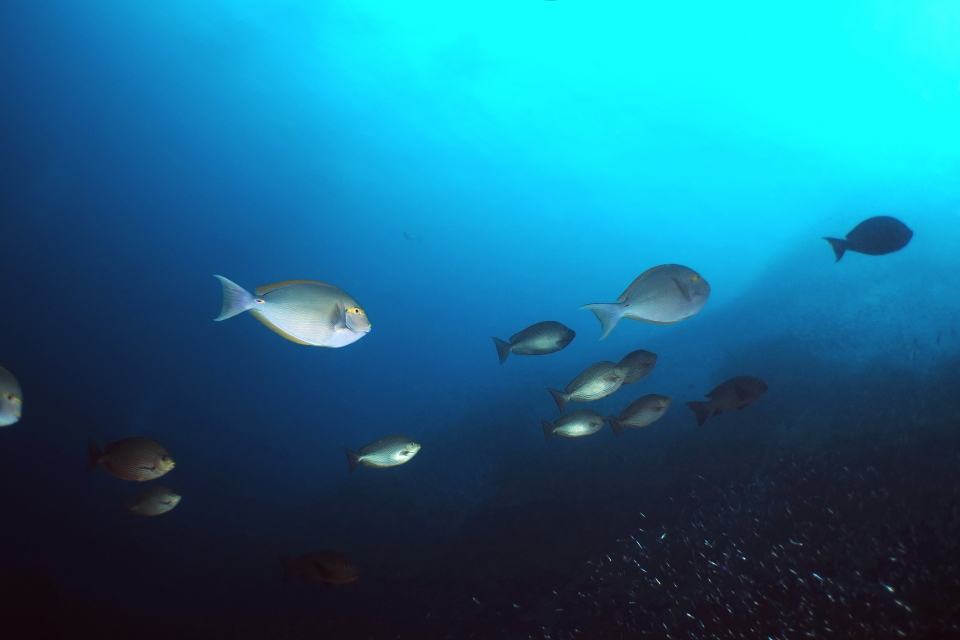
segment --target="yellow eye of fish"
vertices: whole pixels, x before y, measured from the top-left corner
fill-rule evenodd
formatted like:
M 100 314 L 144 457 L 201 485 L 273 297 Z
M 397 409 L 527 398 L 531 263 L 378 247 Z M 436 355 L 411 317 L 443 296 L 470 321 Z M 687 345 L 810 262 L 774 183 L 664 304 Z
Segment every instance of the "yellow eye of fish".
M 701 279 L 701 276 L 695 274 L 695 275 L 692 276 L 692 281 L 697 281 Z
M 264 304 L 265 302 L 265 300 L 257 298 L 257 299 L 254 300 L 255 303 L 260 304 Z
M 347 309 L 348 312 L 356 314 L 363 314 L 363 311 L 358 307 L 355 307 Z

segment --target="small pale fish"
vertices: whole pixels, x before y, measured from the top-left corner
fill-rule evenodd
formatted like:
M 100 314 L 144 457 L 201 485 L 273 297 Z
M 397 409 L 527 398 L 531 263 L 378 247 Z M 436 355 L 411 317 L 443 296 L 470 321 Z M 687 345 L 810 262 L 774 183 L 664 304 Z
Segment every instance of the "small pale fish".
M 408 462 L 421 448 L 420 444 L 403 435 L 393 435 L 374 442 L 359 449 L 359 453 L 345 448 L 351 473 L 358 464 L 373 468 L 383 468 L 396 466 Z
M 9 426 L 19 421 L 22 416 L 22 390 L 16 378 L 6 369 L 0 366 L 0 427 Z
M 600 322 L 602 329 L 601 339 L 606 338 L 622 317 L 657 324 L 672 324 L 697 314 L 706 303 L 710 293 L 710 286 L 699 274 L 683 265 L 667 264 L 651 268 L 636 278 L 615 303 L 596 303 L 585 305 L 580 309 L 587 309 L 594 313 Z
M 588 368 L 567 385 L 564 392 L 553 389 L 548 389 L 556 403 L 561 414 L 565 413 L 568 402 L 585 402 L 600 399 L 613 393 L 622 385 L 625 375 L 625 370 L 616 363 L 605 361 L 601 361 Z
M 328 588 L 333 586 L 346 584 L 356 581 L 359 577 L 359 572 L 348 557 L 340 552 L 329 550 L 321 550 L 316 552 L 306 553 L 295 559 L 284 556 L 279 557 L 283 570 L 283 580 L 288 581 L 296 579 L 323 582 Z
M 622 385 L 632 384 L 646 377 L 653 369 L 657 362 L 658 358 L 657 354 L 643 350 L 637 350 L 628 354 L 619 362 L 619 366 L 625 369 L 626 375 Z
M 725 381 L 707 394 L 709 401 L 692 401 L 685 403 L 695 413 L 698 425 L 702 425 L 709 417 L 730 411 L 742 409 L 760 398 L 768 388 L 765 382 L 755 376 L 738 376 Z
M 162 476 L 174 468 L 175 462 L 167 450 L 157 441 L 143 437 L 133 437 L 110 443 L 101 451 L 92 440 L 89 445 L 87 472 L 91 472 L 99 463 L 110 473 L 121 479 L 131 481 L 148 481 Z
M 151 487 L 129 502 L 124 504 L 124 509 L 126 513 L 143 516 L 154 516 L 166 513 L 178 505 L 182 497 L 165 486 L 158 485 Z
M 624 428 L 639 428 L 647 426 L 662 417 L 671 404 L 671 398 L 656 394 L 649 394 L 641 397 L 632 403 L 616 417 L 610 416 L 606 417 L 615 435 L 619 437 Z
M 559 418 L 552 424 L 546 421 L 542 421 L 542 425 L 545 441 L 547 441 L 554 435 L 571 438 L 592 435 L 601 429 L 605 421 L 603 416 L 590 409 L 579 409 Z
M 876 216 L 868 219 L 860 223 L 842 239 L 827 237 L 822 238 L 830 244 L 838 262 L 843 256 L 847 250 L 870 255 L 885 255 L 899 250 L 905 247 L 912 238 L 913 232 L 902 222 L 895 218 L 888 216 Z
M 354 298 L 338 287 L 319 282 L 306 280 L 293 280 L 257 287 L 253 295 L 224 277 L 217 275 L 223 287 L 223 305 L 221 313 L 215 320 L 222 321 L 243 312 L 248 311 L 272 330 L 291 341 L 306 345 L 335 348 L 346 346 L 360 339 L 370 331 L 371 325 L 365 312 Z
M 543 321 L 535 324 L 511 336 L 509 342 L 493 337 L 501 365 L 511 353 L 518 355 L 542 355 L 557 352 L 568 346 L 576 336 L 575 332 L 562 324 L 554 321 Z

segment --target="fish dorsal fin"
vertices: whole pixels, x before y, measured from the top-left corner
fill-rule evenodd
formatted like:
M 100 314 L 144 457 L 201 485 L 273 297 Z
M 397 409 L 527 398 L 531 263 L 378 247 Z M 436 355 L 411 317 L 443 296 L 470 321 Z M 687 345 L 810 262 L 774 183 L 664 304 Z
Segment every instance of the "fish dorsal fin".
M 624 303 L 630 291 L 645 277 L 651 273 L 664 267 L 670 265 L 658 265 L 647 270 L 640 274 L 624 291 L 618 299 L 618 302 Z
M 289 280 L 272 284 L 260 286 L 255 289 L 255 294 L 258 296 L 263 296 L 278 289 L 290 286 L 299 285 L 313 285 L 329 287 L 333 286 L 323 282 L 308 280 Z

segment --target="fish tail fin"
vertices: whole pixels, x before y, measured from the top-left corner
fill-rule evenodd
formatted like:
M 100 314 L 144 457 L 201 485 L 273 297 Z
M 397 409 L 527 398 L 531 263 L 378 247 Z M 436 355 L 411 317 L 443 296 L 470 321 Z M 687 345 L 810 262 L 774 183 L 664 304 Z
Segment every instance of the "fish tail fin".
M 547 389 L 556 403 L 561 414 L 565 412 L 570 398 L 570 394 L 553 389 Z
M 595 303 L 582 306 L 581 309 L 586 309 L 592 312 L 600 322 L 602 330 L 600 340 L 606 338 L 614 328 L 623 315 L 624 309 L 622 303 Z
M 544 436 L 544 440 L 547 441 L 551 438 L 555 430 L 555 428 L 548 422 L 542 419 L 542 425 Z
M 92 439 L 89 441 L 88 458 L 86 469 L 87 474 L 88 473 L 92 472 L 97 465 L 103 460 L 103 453 Z
M 238 285 L 228 279 L 218 275 L 215 275 L 220 281 L 222 285 L 223 301 L 221 313 L 214 321 L 221 321 L 232 317 L 250 309 L 255 305 L 253 296 L 247 291 Z
M 624 428 L 622 421 L 612 416 L 607 416 L 606 419 L 614 433 L 616 437 L 620 436 Z
M 837 263 L 842 258 L 847 248 L 847 240 L 828 237 L 822 238 L 827 241 L 831 246 L 835 254 Z
M 300 574 L 299 562 L 286 556 L 280 556 L 280 560 L 283 573 L 282 580 L 286 582 L 298 577 Z
M 360 461 L 360 457 L 359 454 L 346 448 L 344 448 L 348 460 L 350 473 L 351 471 L 352 473 Z
M 500 363 L 502 365 L 510 354 L 511 353 L 512 345 L 509 343 L 499 339 L 495 337 L 493 337 L 497 351 Z
M 709 402 L 697 401 L 690 401 L 685 404 L 695 413 L 698 424 L 698 426 L 702 426 L 708 418 L 712 415 L 713 411 Z

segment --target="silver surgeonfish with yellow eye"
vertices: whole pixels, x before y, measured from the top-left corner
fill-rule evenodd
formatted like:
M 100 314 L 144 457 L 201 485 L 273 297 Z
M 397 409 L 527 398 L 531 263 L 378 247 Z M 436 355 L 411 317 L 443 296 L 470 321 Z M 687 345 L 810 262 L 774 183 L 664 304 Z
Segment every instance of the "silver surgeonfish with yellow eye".
M 0 366 L 0 427 L 9 426 L 19 421 L 22 416 L 22 390 L 16 378 L 6 369 Z
M 422 445 L 403 435 L 392 435 L 360 448 L 358 453 L 345 448 L 351 473 L 359 464 L 373 468 L 383 468 L 396 466 L 408 462 L 420 449 Z
M 215 320 L 221 321 L 247 311 L 271 329 L 290 341 L 306 345 L 335 348 L 346 346 L 360 339 L 370 331 L 371 325 L 365 312 L 354 298 L 340 288 L 320 282 L 305 280 L 293 280 L 257 287 L 252 294 L 226 278 L 216 275 L 223 287 L 223 305 L 221 313 Z
M 165 486 L 159 485 L 150 488 L 140 494 L 131 501 L 123 505 L 124 511 L 129 514 L 149 517 L 163 514 L 171 510 L 179 504 L 181 496 Z
M 636 278 L 615 303 L 597 303 L 585 305 L 580 308 L 592 311 L 600 322 L 602 329 L 601 339 L 606 338 L 622 317 L 655 324 L 672 324 L 697 314 L 706 303 L 710 293 L 710 286 L 698 273 L 682 265 L 667 264 L 651 268 Z

